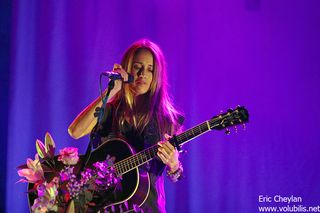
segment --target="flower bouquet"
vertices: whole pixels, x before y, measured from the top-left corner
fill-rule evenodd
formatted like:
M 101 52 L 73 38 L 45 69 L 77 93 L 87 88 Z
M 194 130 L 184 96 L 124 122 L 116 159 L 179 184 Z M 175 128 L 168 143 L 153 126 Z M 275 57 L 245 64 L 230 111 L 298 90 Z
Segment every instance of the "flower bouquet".
M 46 132 L 45 139 L 45 143 L 36 139 L 36 147 L 37 153 L 34 160 L 28 158 L 26 164 L 18 167 L 18 175 L 24 178 L 17 182 L 25 182 L 29 183 L 28 192 L 31 211 L 36 213 L 49 212 L 65 212 L 69 213 L 78 212 L 87 212 L 89 208 L 95 205 L 93 201 L 94 197 L 101 191 L 108 190 L 113 187 L 119 182 L 120 177 L 117 177 L 113 167 L 115 158 L 108 155 L 104 161 L 95 163 L 91 166 L 82 169 L 83 157 L 78 155 L 78 148 L 68 147 L 60 150 L 59 155 L 55 157 L 55 144 L 51 135 Z

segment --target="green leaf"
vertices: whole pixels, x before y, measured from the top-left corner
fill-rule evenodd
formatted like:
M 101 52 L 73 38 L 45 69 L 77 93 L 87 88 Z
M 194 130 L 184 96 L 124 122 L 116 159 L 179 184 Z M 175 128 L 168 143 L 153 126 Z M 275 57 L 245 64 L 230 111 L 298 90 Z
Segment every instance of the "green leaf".
M 66 211 L 66 213 L 75 213 L 75 209 L 74 200 L 71 200 Z
M 93 197 L 93 193 L 89 191 L 86 190 L 84 194 L 85 194 L 85 197 L 86 203 L 91 201 Z

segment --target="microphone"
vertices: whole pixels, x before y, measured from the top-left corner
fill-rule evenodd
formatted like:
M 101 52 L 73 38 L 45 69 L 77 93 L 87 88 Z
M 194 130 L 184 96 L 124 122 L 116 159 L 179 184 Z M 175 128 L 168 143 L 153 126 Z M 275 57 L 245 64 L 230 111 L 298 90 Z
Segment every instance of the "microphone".
M 123 80 L 123 79 L 120 73 L 115 72 L 111 71 L 104 71 L 106 72 L 102 72 L 101 75 L 103 75 L 108 76 L 110 80 Z M 128 72 L 128 80 L 126 81 L 123 82 L 125 83 L 132 83 L 134 79 L 134 77 L 130 74 Z

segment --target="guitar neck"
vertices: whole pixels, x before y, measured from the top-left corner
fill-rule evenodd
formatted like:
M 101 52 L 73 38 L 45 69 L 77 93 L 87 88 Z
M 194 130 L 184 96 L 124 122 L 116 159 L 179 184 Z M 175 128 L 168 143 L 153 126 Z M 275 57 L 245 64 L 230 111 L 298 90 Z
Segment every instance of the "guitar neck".
M 126 173 L 140 166 L 153 159 L 153 158 L 157 156 L 158 145 L 156 144 L 152 146 L 129 157 L 114 164 L 115 169 L 116 169 L 118 174 L 121 175 Z M 210 130 L 209 121 L 206 121 L 174 137 L 169 140 L 174 146 L 181 146 L 185 143 L 209 131 Z
M 203 134 L 211 130 L 210 125 L 210 121 L 206 121 L 194 127 L 189 129 L 178 135 L 177 135 L 171 139 L 169 141 L 176 146 L 176 147 L 181 146 L 186 143 Z
M 114 164 L 114 166 L 117 172 L 118 176 L 119 176 L 128 172 L 142 165 L 151 160 L 157 155 L 158 146 L 157 144 L 148 148 L 133 155 Z

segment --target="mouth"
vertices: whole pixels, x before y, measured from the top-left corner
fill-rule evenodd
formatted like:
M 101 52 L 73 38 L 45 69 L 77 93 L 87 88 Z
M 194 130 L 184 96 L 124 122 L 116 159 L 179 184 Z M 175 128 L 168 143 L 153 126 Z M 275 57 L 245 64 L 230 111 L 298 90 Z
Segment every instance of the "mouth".
M 146 82 L 142 80 L 137 80 L 136 79 L 135 84 L 146 84 Z

